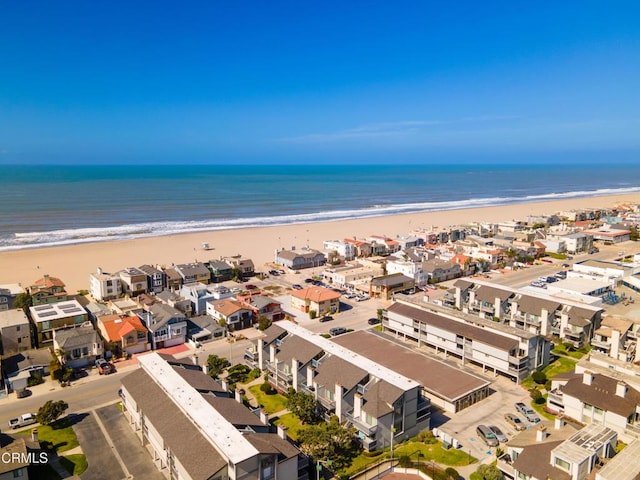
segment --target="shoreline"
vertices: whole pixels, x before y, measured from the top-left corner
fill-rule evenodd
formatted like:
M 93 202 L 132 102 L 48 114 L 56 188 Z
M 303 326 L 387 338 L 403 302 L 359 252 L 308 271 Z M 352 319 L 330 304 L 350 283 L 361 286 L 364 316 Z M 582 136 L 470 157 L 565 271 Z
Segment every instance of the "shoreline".
M 323 241 L 355 236 L 361 238 L 374 234 L 392 237 L 421 228 L 441 227 L 474 222 L 493 222 L 519 219 L 524 220 L 527 215 L 552 214 L 558 211 L 585 208 L 612 207 L 617 203 L 640 203 L 640 193 L 594 196 L 537 202 L 443 210 L 418 213 L 403 213 L 345 220 L 328 220 L 316 222 L 180 233 L 131 239 L 125 239 L 58 246 L 27 248 L 0 252 L 0 284 L 20 284 L 26 287 L 45 274 L 58 277 L 66 283 L 69 294 L 88 287 L 88 275 L 99 267 L 108 273 L 130 266 L 139 266 L 143 264 L 164 265 L 217 259 L 223 256 L 241 254 L 253 259 L 257 271 L 264 270 L 265 263 L 272 261 L 276 249 L 307 246 L 321 250 Z M 202 250 L 203 242 L 209 243 L 211 250 Z

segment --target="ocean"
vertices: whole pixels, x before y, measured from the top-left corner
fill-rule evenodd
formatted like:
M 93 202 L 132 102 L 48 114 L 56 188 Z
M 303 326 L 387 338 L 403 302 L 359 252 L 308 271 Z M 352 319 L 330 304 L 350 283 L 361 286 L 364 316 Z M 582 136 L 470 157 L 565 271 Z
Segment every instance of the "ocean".
M 0 166 L 0 251 L 47 246 L 154 236 L 201 231 L 370 217 L 400 213 L 423 212 L 541 201 L 547 200 L 640 192 L 640 165 L 437 165 L 332 165 L 222 166 L 216 165 L 150 166 Z

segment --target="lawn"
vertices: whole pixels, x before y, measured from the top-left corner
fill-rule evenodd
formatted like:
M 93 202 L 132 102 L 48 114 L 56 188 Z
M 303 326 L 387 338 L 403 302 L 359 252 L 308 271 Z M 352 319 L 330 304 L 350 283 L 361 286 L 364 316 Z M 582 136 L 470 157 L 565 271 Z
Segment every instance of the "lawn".
M 41 425 L 37 427 L 39 443 L 47 450 L 55 450 L 58 454 L 78 446 L 79 444 L 75 433 L 67 418 L 63 418 L 47 426 Z M 28 430 L 18 433 L 18 435 L 31 435 L 31 431 Z
M 271 414 L 286 409 L 286 398 L 282 395 L 275 393 L 271 395 L 266 394 L 260 390 L 260 385 L 255 385 L 250 387 L 249 386 L 249 391 L 255 396 L 258 403 L 267 413 Z
M 301 423 L 299 419 L 296 415 L 292 413 L 288 413 L 277 418 L 274 422 L 275 425 L 282 425 L 287 427 L 287 434 L 293 441 L 297 440 L 298 432 L 304 427 Z
M 544 408 L 546 404 L 538 404 L 534 402 L 530 402 L 531 405 L 534 410 L 542 417 L 548 420 L 553 420 L 557 417 L 556 416 L 545 411 Z M 546 400 L 549 394 L 545 394 L 543 396 Z
M 413 460 L 427 462 L 432 460 L 439 464 L 455 467 L 460 466 L 466 466 L 477 462 L 477 459 L 469 456 L 467 452 L 453 448 L 447 449 L 443 448 L 443 443 L 439 441 L 433 444 L 428 444 L 420 442 L 411 441 L 400 444 L 394 449 L 394 459 L 403 456 L 408 456 Z M 359 471 L 363 470 L 366 466 L 374 464 L 386 458 L 390 458 L 390 453 L 389 449 L 385 449 L 383 453 L 373 456 L 364 452 L 354 459 L 349 469 L 345 472 L 350 475 Z M 422 456 L 418 456 L 419 452 Z
M 588 347 L 584 347 L 579 350 L 575 350 L 567 351 L 564 345 L 560 344 L 555 347 L 552 353 L 556 355 L 562 355 L 577 359 L 578 360 L 582 358 L 585 354 L 589 352 L 590 348 Z
M 80 475 L 87 469 L 88 465 L 85 455 L 81 454 L 74 454 L 66 456 L 61 456 L 59 459 L 61 465 L 72 475 Z
M 553 379 L 556 375 L 574 370 L 577 361 L 571 358 L 563 357 L 559 357 L 542 370 L 548 379 Z M 528 390 L 534 387 L 535 383 L 530 375 L 520 383 L 524 389 Z

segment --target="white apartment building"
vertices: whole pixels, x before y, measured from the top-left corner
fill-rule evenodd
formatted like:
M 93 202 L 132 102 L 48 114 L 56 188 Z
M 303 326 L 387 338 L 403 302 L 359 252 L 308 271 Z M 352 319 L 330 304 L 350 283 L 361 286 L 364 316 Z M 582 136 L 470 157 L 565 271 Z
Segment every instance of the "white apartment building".
M 121 280 L 118 274 L 111 274 L 103 272 L 102 269 L 98 268 L 97 272 L 89 274 L 89 291 L 93 298 L 99 301 L 106 301 L 118 298 L 123 292 Z
M 352 243 L 348 243 L 341 240 L 327 240 L 323 242 L 323 250 L 328 253 L 334 251 L 341 257 L 348 261 L 354 260 L 356 256 L 356 251 L 355 247 Z

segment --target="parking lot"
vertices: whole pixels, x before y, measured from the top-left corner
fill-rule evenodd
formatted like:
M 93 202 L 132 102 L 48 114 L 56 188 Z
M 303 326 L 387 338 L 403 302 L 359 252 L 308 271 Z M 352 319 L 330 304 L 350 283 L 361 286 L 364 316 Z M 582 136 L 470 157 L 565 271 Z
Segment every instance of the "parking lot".
M 517 413 L 514 406 L 516 402 L 522 402 L 529 406 L 529 395 L 522 387 L 503 377 L 494 377 L 492 387 L 492 395 L 478 403 L 459 412 L 454 415 L 435 411 L 432 416 L 432 426 L 443 432 L 445 436 L 458 440 L 462 450 L 481 460 L 495 454 L 495 448 L 488 447 L 479 437 L 476 432 L 477 426 L 481 424 L 488 426 L 493 425 L 499 427 L 506 436 L 510 439 L 517 433 L 516 429 L 505 420 L 504 415 L 510 413 L 520 418 L 529 429 L 535 426 L 527 422 L 521 414 Z

